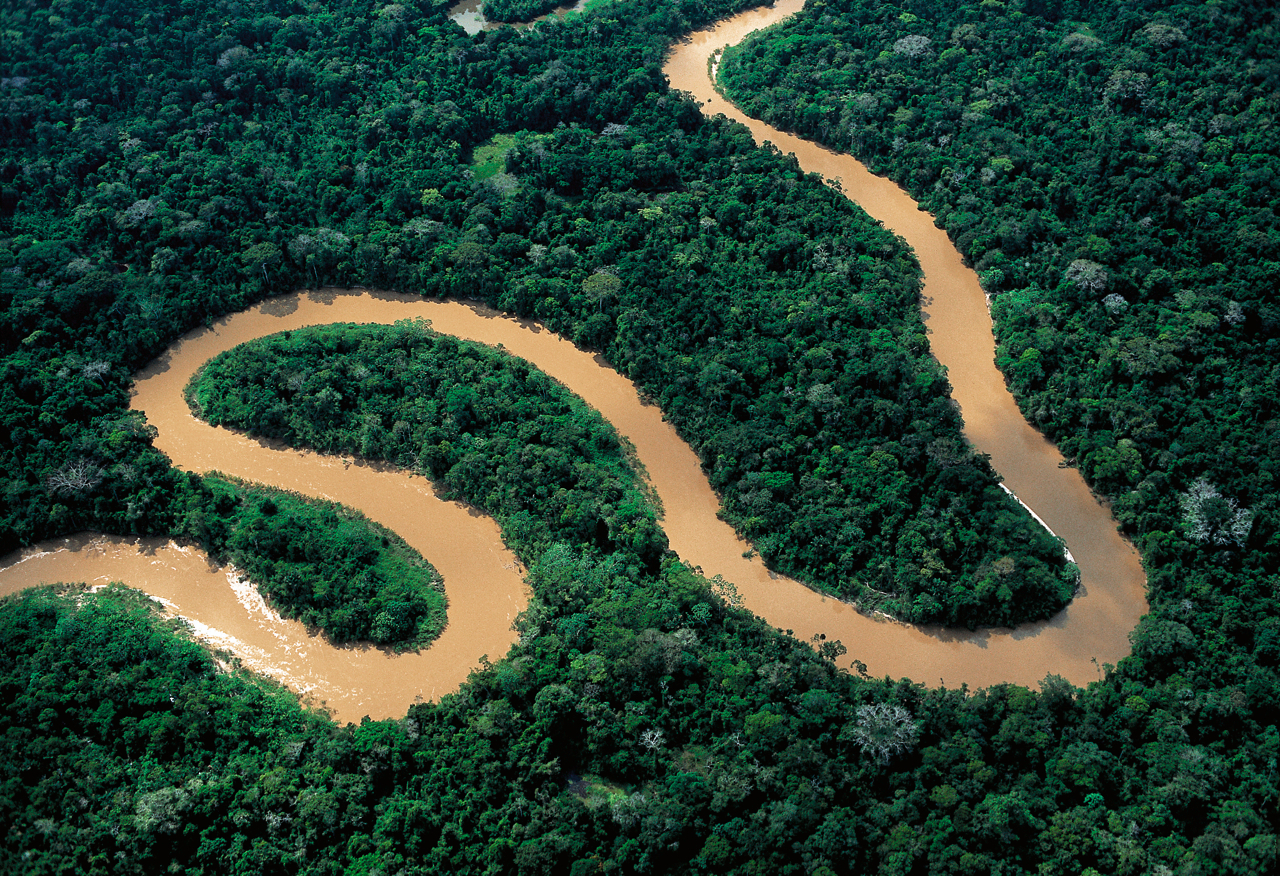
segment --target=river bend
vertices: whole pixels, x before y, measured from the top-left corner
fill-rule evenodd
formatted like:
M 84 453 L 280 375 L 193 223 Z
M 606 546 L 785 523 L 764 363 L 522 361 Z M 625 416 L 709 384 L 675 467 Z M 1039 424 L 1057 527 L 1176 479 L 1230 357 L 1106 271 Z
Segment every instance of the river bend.
M 757 140 L 796 154 L 803 168 L 840 181 L 845 194 L 913 246 L 924 270 L 924 311 L 933 352 L 947 370 L 971 443 L 990 458 L 1007 486 L 1067 543 L 1081 571 L 1082 589 L 1069 607 L 1052 619 L 1011 630 L 961 631 L 914 627 L 857 613 L 851 606 L 769 572 L 717 513 L 719 504 L 694 454 L 655 408 L 642 402 L 634 386 L 599 360 L 546 330 L 463 302 L 434 302 L 392 294 L 326 290 L 277 298 L 187 335 L 138 376 L 133 403 L 160 432 L 155 444 L 181 468 L 225 473 L 350 505 L 399 533 L 442 572 L 449 602 L 447 628 L 428 650 L 396 657 L 372 648 L 337 648 L 273 613 L 233 571 L 212 566 L 198 551 L 157 540 L 138 542 L 88 536 L 43 544 L 0 562 L 0 596 L 43 581 L 120 579 L 141 587 L 190 620 L 197 633 L 329 708 L 339 721 L 398 716 L 415 699 L 434 699 L 457 688 L 483 655 L 499 659 L 516 639 L 510 623 L 528 601 L 521 568 L 503 545 L 495 522 L 460 504 L 440 501 L 426 480 L 401 471 L 292 449 L 207 425 L 191 416 L 181 391 L 198 367 L 219 353 L 270 333 L 335 322 L 384 323 L 422 316 L 438 331 L 495 346 L 531 361 L 597 409 L 633 445 L 662 503 L 670 546 L 685 562 L 733 581 L 750 610 L 805 642 L 818 635 L 842 641 L 872 675 L 976 687 L 1007 681 L 1033 686 L 1051 672 L 1083 685 L 1129 652 L 1128 634 L 1145 610 L 1145 578 L 1135 550 L 1118 533 L 1113 519 L 1053 446 L 1025 422 L 994 365 L 994 339 L 982 289 L 947 238 L 899 187 L 871 174 L 850 156 L 839 155 L 745 117 L 715 92 L 707 67 L 715 51 L 798 11 L 802 0 L 780 0 L 774 8 L 749 11 L 690 37 L 673 51 L 664 67 L 673 87 L 691 93 L 709 113 L 722 113 L 748 126 Z

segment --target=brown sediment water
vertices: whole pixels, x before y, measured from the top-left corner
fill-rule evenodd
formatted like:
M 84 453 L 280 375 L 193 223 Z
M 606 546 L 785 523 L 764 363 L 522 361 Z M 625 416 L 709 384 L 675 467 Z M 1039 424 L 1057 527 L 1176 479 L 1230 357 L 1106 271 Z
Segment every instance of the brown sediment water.
M 192 416 L 181 395 L 186 382 L 210 357 L 265 334 L 334 322 L 385 323 L 422 316 L 444 333 L 503 348 L 532 362 L 595 407 L 633 444 L 665 511 L 663 522 L 672 547 L 685 562 L 734 582 L 750 610 L 807 642 L 817 635 L 840 640 L 871 674 L 977 687 L 1005 681 L 1033 685 L 1052 672 L 1082 685 L 1128 652 L 1128 634 L 1145 609 L 1144 578 L 1137 554 L 1117 533 L 1113 519 L 1054 448 L 1024 422 L 993 362 L 994 340 L 982 290 L 947 239 L 905 193 L 856 162 L 746 118 L 714 92 L 707 70 L 714 51 L 799 10 L 800 0 L 785 0 L 772 9 L 754 10 L 694 36 L 672 53 L 665 69 L 674 87 L 694 94 L 708 112 L 722 112 L 748 125 L 756 138 L 795 153 L 804 168 L 841 181 L 845 193 L 915 248 L 924 269 L 927 323 L 935 356 L 946 366 L 971 442 L 990 457 L 1008 487 L 1066 542 L 1081 570 L 1082 591 L 1055 619 L 1010 630 L 958 631 L 915 627 L 861 615 L 848 605 L 769 572 L 717 513 L 719 506 L 694 453 L 631 384 L 597 358 L 538 326 L 460 302 L 431 302 L 394 294 L 326 290 L 277 298 L 185 336 L 139 375 L 133 403 L 160 432 L 155 444 L 183 468 L 232 475 L 348 504 L 397 532 L 432 562 L 445 578 L 450 620 L 440 639 L 423 652 L 395 657 L 374 649 L 337 648 L 272 614 L 231 571 L 212 567 L 197 551 L 162 542 L 131 542 L 101 537 L 46 544 L 0 562 L 0 595 L 43 581 L 120 579 L 153 593 L 189 620 L 201 635 L 234 651 L 249 665 L 328 705 L 339 721 L 397 716 L 416 698 L 434 699 L 457 688 L 483 653 L 496 660 L 515 642 L 510 623 L 528 600 L 520 570 L 491 519 L 463 506 L 438 500 L 424 479 L 397 470 L 285 448 L 202 423 Z
M 986 453 L 1008 489 L 1037 514 L 1046 526 L 1064 540 L 1081 571 L 1081 590 L 1069 607 L 1051 620 L 1018 628 L 973 633 L 911 628 L 841 616 L 849 612 L 808 591 L 784 591 L 759 576 L 748 586 L 745 573 L 725 571 L 731 558 L 703 566 L 738 582 L 751 608 L 777 626 L 794 629 L 803 639 L 818 631 L 839 639 L 876 674 L 905 675 L 926 683 L 939 678 L 949 684 L 986 685 L 1003 681 L 1031 684 L 1054 672 L 1080 684 L 1099 677 L 1096 664 L 1114 663 L 1129 652 L 1128 633 L 1146 611 L 1145 576 L 1136 551 L 1118 532 L 1110 511 L 1093 496 L 1076 470 L 1066 467 L 1060 452 L 1024 420 L 995 365 L 992 323 L 978 279 L 934 221 L 895 183 L 872 174 L 858 161 L 749 118 L 716 91 L 709 70 L 712 58 L 726 46 L 737 44 L 752 32 L 780 22 L 801 10 L 804 0 L 780 0 L 772 7 L 748 11 L 695 34 L 674 49 L 663 68 L 673 88 L 693 95 L 708 115 L 722 114 L 748 127 L 757 143 L 770 142 L 782 152 L 794 154 L 803 169 L 838 181 L 844 194 L 912 246 L 924 271 L 923 310 L 932 351 L 945 368 L 964 419 L 965 435 L 980 452 Z
M 327 705 L 337 720 L 358 722 L 362 716 L 381 717 L 403 715 L 409 703 L 438 692 L 420 683 L 425 653 L 406 655 L 389 662 L 386 653 L 372 648 L 335 648 L 321 637 L 310 635 L 302 623 L 284 619 L 266 604 L 256 588 L 233 569 L 215 564 L 200 549 L 161 538 L 128 539 L 86 533 L 47 542 L 7 559 L 0 573 L 0 597 L 48 582 L 84 582 L 94 588 L 118 581 L 143 591 L 186 621 L 195 636 L 217 649 L 229 651 L 245 666 L 287 684 L 304 699 Z M 393 668 L 399 676 L 387 678 Z

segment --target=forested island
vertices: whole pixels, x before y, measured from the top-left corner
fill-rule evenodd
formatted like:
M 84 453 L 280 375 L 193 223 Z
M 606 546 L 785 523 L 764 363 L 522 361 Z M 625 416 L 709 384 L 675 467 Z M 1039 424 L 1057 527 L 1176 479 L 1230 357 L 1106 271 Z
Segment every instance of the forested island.
M 439 573 L 392 531 L 382 529 L 335 503 L 320 502 L 259 485 L 213 476 L 203 477 L 182 531 L 174 534 L 192 537 L 214 556 L 228 560 L 247 575 L 267 601 L 287 616 L 323 632 L 335 644 L 358 642 L 403 649 L 427 646 L 445 626 L 445 605 Z
M 407 703 L 404 719 L 339 727 L 275 686 L 219 662 L 130 592 L 31 591 L 0 604 L 0 800 L 3 868 L 20 872 L 629 872 L 1267 873 L 1280 864 L 1280 692 L 1274 485 L 1276 207 L 1272 128 L 1280 86 L 1273 12 L 1264 4 L 820 3 L 726 58 L 725 89 L 755 113 L 851 152 L 901 181 L 946 226 L 993 296 L 1002 365 L 1026 412 L 1110 499 L 1150 570 L 1152 611 L 1133 633 L 1134 652 L 1083 690 L 1050 675 L 1036 691 L 1012 685 L 961 691 L 847 673 L 838 648 L 815 649 L 763 624 L 670 554 L 622 448 L 532 368 L 416 330 L 322 329 L 239 349 L 192 388 L 198 412 L 266 435 L 416 466 L 501 519 L 530 564 L 531 599 L 515 645 L 438 703 Z M 194 536 L 217 548 L 209 513 L 242 510 L 255 532 L 271 529 L 284 499 L 173 469 L 127 401 L 131 375 L 187 330 L 297 287 L 364 284 L 430 296 L 475 297 L 593 348 L 646 391 L 698 453 L 731 521 L 776 569 L 905 618 L 975 626 L 1050 616 L 1068 601 L 1075 582 L 1058 543 L 1000 491 L 991 467 L 969 450 L 917 310 L 919 272 L 904 246 L 814 177 L 666 88 L 659 65 L 670 42 L 744 4 L 642 0 L 531 28 L 466 36 L 438 4 L 118 4 L 4 5 L 0 161 L 3 549 L 78 530 Z M 528 504 L 540 479 L 566 485 L 559 448 L 524 455 L 533 438 L 576 423 L 584 493 L 570 504 Z M 386 609 L 379 630 L 406 637 L 434 607 L 408 621 Z M 480 169 L 476 147 L 502 142 L 500 167 Z M 433 411 L 404 412 L 411 383 Z
M 528 565 L 559 544 L 584 544 L 610 554 L 617 545 L 655 571 L 667 547 L 653 508 L 615 435 L 596 414 L 539 371 L 498 352 L 435 334 L 424 326 L 402 325 L 391 329 L 340 325 L 294 332 L 242 346 L 211 361 L 189 389 L 190 403 L 210 423 L 331 453 L 348 453 L 424 471 L 447 497 L 457 497 L 499 519 L 507 545 Z

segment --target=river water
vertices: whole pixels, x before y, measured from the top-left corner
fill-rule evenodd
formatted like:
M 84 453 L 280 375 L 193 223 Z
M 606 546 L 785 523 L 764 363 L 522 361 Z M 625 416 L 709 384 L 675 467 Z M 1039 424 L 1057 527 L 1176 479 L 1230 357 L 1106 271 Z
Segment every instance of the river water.
M 1031 684 L 1052 671 L 1080 684 L 1098 676 L 1094 663 L 1115 662 L 1129 652 L 1128 633 L 1146 611 L 1145 578 L 1136 550 L 1119 535 L 1110 512 L 1093 496 L 1077 471 L 1066 467 L 1060 452 L 1024 420 L 995 365 L 992 326 L 981 285 L 946 236 L 904 191 L 889 180 L 875 176 L 851 156 L 836 153 L 745 116 L 716 92 L 708 71 L 709 61 L 722 47 L 739 43 L 751 32 L 786 19 L 803 8 L 803 0 L 778 0 L 774 7 L 749 11 L 698 33 L 676 47 L 664 67 L 672 87 L 690 93 L 708 114 L 722 114 L 747 126 L 758 143 L 770 142 L 783 152 L 795 154 L 802 168 L 840 182 L 844 194 L 912 246 L 924 271 L 923 312 L 933 353 L 945 367 L 964 419 L 966 436 L 980 452 L 988 454 L 1008 489 L 1037 514 L 1048 528 L 1063 538 L 1081 570 L 1082 590 L 1070 606 L 1050 621 L 1009 630 L 973 634 L 922 630 L 888 633 L 857 623 L 840 625 L 842 641 L 876 673 L 905 674 L 927 683 L 936 678 L 980 686 L 1005 680 Z M 777 618 L 795 614 L 795 601 L 763 587 L 752 599 L 753 608 L 779 626 Z
M 195 550 L 161 542 L 86 537 L 38 546 L 0 562 L 0 596 L 42 581 L 121 579 L 159 596 L 213 643 L 230 648 L 247 664 L 326 704 L 339 721 L 399 716 L 414 699 L 434 699 L 457 688 L 484 654 L 497 661 L 516 639 L 510 623 L 528 600 L 522 572 L 492 520 L 462 505 L 440 501 L 423 478 L 385 467 L 298 451 L 205 424 L 191 416 L 181 390 L 201 364 L 220 352 L 266 334 L 333 322 L 387 323 L 420 316 L 438 331 L 503 348 L 536 364 L 602 413 L 633 444 L 664 509 L 663 525 L 676 554 L 709 576 L 720 574 L 736 585 L 748 609 L 806 642 L 817 634 L 842 641 L 871 674 L 974 687 L 1006 682 L 1034 685 L 1051 672 L 1083 685 L 1129 652 L 1128 633 L 1146 609 L 1144 576 L 1135 550 L 1117 533 L 1114 521 L 1060 454 L 1023 420 L 994 364 L 994 340 L 982 290 L 944 234 L 897 186 L 869 174 L 859 163 L 743 117 L 714 92 L 707 70 L 713 51 L 798 10 L 800 0 L 783 0 L 775 8 L 748 12 L 679 45 L 665 67 L 674 88 L 690 92 L 712 113 L 722 112 L 748 125 L 756 138 L 796 154 L 804 168 L 841 181 L 845 193 L 915 248 L 925 272 L 925 315 L 935 356 L 946 366 L 972 444 L 989 455 L 1008 487 L 1065 540 L 1081 570 L 1082 590 L 1067 609 L 1051 620 L 1010 630 L 958 631 L 915 627 L 859 614 L 850 606 L 769 572 L 716 513 L 719 505 L 694 454 L 653 406 L 642 403 L 634 386 L 599 359 L 540 327 L 461 302 L 431 302 L 393 294 L 327 290 L 276 298 L 183 337 L 138 376 L 133 403 L 160 432 L 155 444 L 183 469 L 218 471 L 350 505 L 397 532 L 432 562 L 444 577 L 449 604 L 447 629 L 428 650 L 395 657 L 370 648 L 336 648 L 273 614 L 232 571 L 213 567 Z

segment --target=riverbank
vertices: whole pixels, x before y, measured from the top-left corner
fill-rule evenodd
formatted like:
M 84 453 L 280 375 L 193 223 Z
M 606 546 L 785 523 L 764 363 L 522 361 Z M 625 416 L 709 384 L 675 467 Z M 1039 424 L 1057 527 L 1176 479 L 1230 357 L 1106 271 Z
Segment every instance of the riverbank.
M 520 568 L 502 546 L 496 523 L 453 503 L 440 502 L 423 477 L 264 443 L 196 420 L 181 393 L 194 371 L 215 354 L 266 334 L 333 322 L 389 323 L 414 317 L 429 320 L 436 331 L 502 348 L 535 364 L 598 410 L 633 447 L 665 509 L 663 523 L 676 553 L 688 564 L 733 582 L 750 610 L 805 642 L 819 636 L 841 641 L 873 674 L 976 687 L 1005 681 L 1034 685 L 1050 672 L 1082 685 L 1097 677 L 1097 663 L 1114 662 L 1128 650 L 1127 633 L 1135 621 L 1120 594 L 1094 583 L 1066 611 L 1051 620 L 1010 630 L 959 631 L 921 628 L 861 615 L 853 607 L 770 572 L 717 514 L 719 504 L 694 454 L 654 406 L 644 404 L 633 385 L 589 353 L 537 325 L 466 303 L 428 301 L 389 293 L 325 290 L 276 298 L 185 336 L 139 375 L 132 404 L 159 430 L 156 445 L 181 467 L 199 471 L 214 470 L 347 504 L 399 533 L 437 567 L 445 579 L 450 608 L 449 624 L 437 644 L 415 656 L 380 657 L 367 666 L 360 716 L 335 700 L 337 688 L 299 680 L 288 672 L 270 673 L 297 691 L 309 690 L 342 720 L 397 715 L 414 698 L 434 699 L 458 687 L 483 654 L 497 660 L 515 642 L 510 623 L 528 600 Z M 276 642 L 259 663 L 266 668 L 295 651 L 310 637 L 280 635 L 271 627 L 260 638 Z M 181 614 L 216 630 L 228 625 L 228 614 L 222 608 L 203 614 L 179 595 L 169 598 Z M 98 556 L 81 552 L 72 557 L 84 563 L 45 579 L 98 578 Z M 340 649 L 308 651 L 306 665 L 318 673 L 338 672 Z
M 539 326 L 460 302 L 439 302 L 389 294 L 327 290 L 279 297 L 185 336 L 139 375 L 133 403 L 160 432 L 155 444 L 181 467 L 199 471 L 215 470 L 347 504 L 397 532 L 440 569 L 450 604 L 450 623 L 435 646 L 390 668 L 384 663 L 368 671 L 366 715 L 398 715 L 414 697 L 435 698 L 457 688 L 484 654 L 495 660 L 515 641 L 510 622 L 528 600 L 520 571 L 492 521 L 438 499 L 424 479 L 402 472 L 284 448 L 199 423 L 187 409 L 181 391 L 194 371 L 215 354 L 265 334 L 332 322 L 386 323 L 421 317 L 442 332 L 497 346 L 531 361 L 599 410 L 632 445 L 660 500 L 672 548 L 686 563 L 733 582 L 750 610 L 803 641 L 840 640 L 871 674 L 977 687 L 1006 682 L 1034 685 L 1051 672 L 1080 685 L 1096 678 L 1099 664 L 1116 662 L 1129 651 L 1128 633 L 1145 611 L 1145 579 L 1135 550 L 1117 534 L 1113 519 L 1051 445 L 1025 423 L 993 364 L 994 343 L 982 289 L 947 239 L 898 187 L 869 173 L 858 163 L 744 117 L 716 93 L 708 71 L 713 52 L 800 9 L 800 0 L 786 0 L 771 9 L 752 10 L 689 38 L 671 54 L 665 68 L 674 88 L 691 93 L 710 112 L 723 112 L 749 126 L 757 140 L 796 154 L 802 167 L 840 182 L 842 191 L 914 246 L 925 272 L 924 311 L 933 352 L 948 371 L 969 439 L 1042 522 L 1063 539 L 1081 569 L 1081 591 L 1068 609 L 1052 619 L 1011 630 L 960 631 L 913 627 L 860 614 L 849 605 L 769 572 L 718 514 L 720 505 L 694 453 L 630 383 L 589 354 Z M 78 552 L 84 565 L 44 579 L 97 578 L 99 556 Z M 198 616 L 176 600 L 179 612 L 213 629 L 226 618 Z M 297 641 L 268 631 L 281 655 L 299 647 Z M 314 690 L 341 716 L 349 714 L 318 687 Z M 306 686 L 286 672 L 276 676 L 299 691 Z M 321 669 L 332 656 L 317 655 L 308 661 Z

